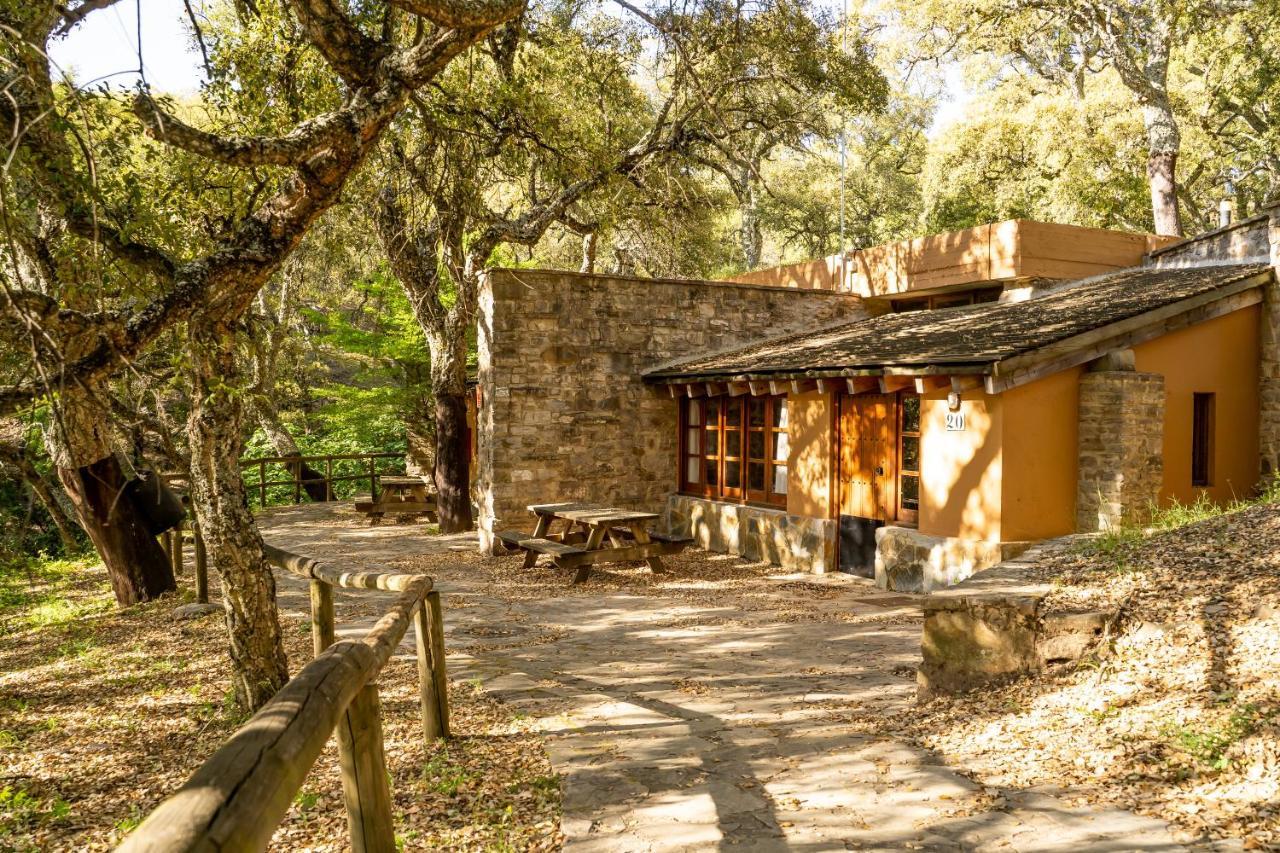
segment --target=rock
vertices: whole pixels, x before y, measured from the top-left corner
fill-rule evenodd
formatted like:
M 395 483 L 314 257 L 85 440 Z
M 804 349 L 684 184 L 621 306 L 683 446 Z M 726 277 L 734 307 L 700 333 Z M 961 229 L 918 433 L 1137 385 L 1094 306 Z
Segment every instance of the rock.
M 1163 624 L 1152 622 L 1142 622 L 1137 628 L 1130 632 L 1129 637 L 1136 642 L 1147 642 L 1159 639 L 1165 636 L 1167 629 Z
M 1280 608 L 1273 604 L 1264 602 L 1258 605 L 1253 611 L 1250 618 L 1259 621 L 1265 621 L 1274 620 L 1280 617 Z
M 221 612 L 222 608 L 218 605 L 207 603 L 200 603 L 196 602 L 183 605 L 176 608 L 172 611 L 171 615 L 174 620 L 191 620 L 198 619 L 211 614 Z

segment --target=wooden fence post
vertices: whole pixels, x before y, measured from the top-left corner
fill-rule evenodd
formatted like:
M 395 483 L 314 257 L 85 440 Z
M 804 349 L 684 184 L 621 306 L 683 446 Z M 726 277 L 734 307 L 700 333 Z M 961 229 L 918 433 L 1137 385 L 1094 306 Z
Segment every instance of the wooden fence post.
M 424 736 L 428 746 L 435 740 L 443 736 L 440 723 L 440 704 L 435 684 L 431 651 L 432 644 L 430 610 L 425 598 L 414 611 L 414 622 L 420 698 Z
M 193 522 L 192 528 L 193 532 L 195 556 L 195 582 L 197 603 L 208 603 L 208 576 L 207 553 L 198 522 Z
M 394 830 L 380 719 L 380 705 L 376 683 L 371 681 L 356 694 L 338 725 L 339 759 L 353 853 L 396 853 Z
M 332 585 L 324 581 L 313 579 L 310 584 L 313 647 L 314 655 L 318 656 L 335 642 L 335 617 Z
M 332 481 L 333 473 L 333 458 L 331 454 L 326 457 L 326 476 L 325 480 L 326 492 L 326 502 L 334 501 L 334 497 Z
M 376 461 L 372 454 L 369 458 L 370 495 L 372 500 L 376 502 L 378 498 L 376 487 Z
M 175 577 L 181 575 L 184 570 L 184 524 L 181 520 L 170 532 L 172 546 L 169 553 L 172 571 Z
M 260 506 L 265 508 L 267 499 L 266 484 L 266 461 L 259 461 L 259 480 Z
M 450 737 L 450 720 L 448 696 L 448 682 L 446 668 L 443 615 L 440 593 L 433 589 L 427 594 L 426 603 L 428 613 L 431 663 L 431 673 L 437 709 L 439 736 L 445 738 Z

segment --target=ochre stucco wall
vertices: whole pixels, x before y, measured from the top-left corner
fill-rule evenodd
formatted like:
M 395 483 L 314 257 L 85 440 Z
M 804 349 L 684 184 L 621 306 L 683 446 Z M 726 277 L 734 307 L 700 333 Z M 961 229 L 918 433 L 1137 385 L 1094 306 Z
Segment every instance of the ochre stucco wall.
M 832 446 L 835 432 L 833 394 L 808 393 L 788 396 L 788 432 L 790 441 L 787 508 L 788 514 L 820 518 L 832 517 L 831 500 L 832 479 L 831 474 Z
M 1134 348 L 1137 371 L 1163 374 L 1165 378 L 1164 479 L 1160 494 L 1161 504 L 1193 502 L 1202 491 L 1218 503 L 1250 495 L 1258 480 L 1258 415 L 1260 306 L 1252 306 L 1156 339 Z M 1191 486 L 1192 396 L 1195 392 L 1215 392 L 1215 425 L 1213 471 L 1213 486 L 1205 490 Z
M 1004 541 L 1034 540 L 1064 535 L 1074 531 L 1076 522 L 1077 461 L 1079 378 L 1083 368 L 1072 368 L 1006 392 L 1002 395 L 1004 479 L 1001 502 L 1001 535 Z
M 977 391 L 964 392 L 961 405 L 966 417 L 965 431 L 947 432 L 945 428 L 947 406 L 945 390 L 924 395 L 922 402 L 922 474 L 919 531 L 927 535 L 952 537 L 957 536 L 991 542 L 1001 541 L 1002 409 L 1002 400 Z

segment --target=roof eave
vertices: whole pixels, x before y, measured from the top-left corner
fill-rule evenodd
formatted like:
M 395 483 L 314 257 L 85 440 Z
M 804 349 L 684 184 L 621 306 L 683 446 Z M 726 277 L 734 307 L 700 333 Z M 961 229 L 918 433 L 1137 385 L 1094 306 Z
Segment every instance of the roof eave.
M 1161 336 L 1263 302 L 1262 288 L 1273 279 L 1273 271 L 1268 268 L 1219 288 L 1176 302 L 1031 350 L 995 362 L 985 380 L 985 390 L 990 394 L 997 394 L 1094 360 L 1110 352 L 1127 349 Z

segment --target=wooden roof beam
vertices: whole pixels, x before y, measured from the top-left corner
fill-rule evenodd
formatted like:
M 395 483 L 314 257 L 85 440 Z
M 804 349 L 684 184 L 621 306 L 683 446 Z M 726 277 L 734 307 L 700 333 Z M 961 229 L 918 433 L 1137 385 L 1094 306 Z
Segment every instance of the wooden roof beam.
M 862 376 L 846 378 L 846 392 L 852 395 L 871 392 L 879 390 L 880 384 L 880 378 L 872 376 Z
M 748 382 L 730 382 L 727 386 L 727 392 L 729 396 L 734 397 L 741 396 L 750 393 L 750 388 Z
M 817 390 L 817 382 L 814 380 L 791 380 L 790 385 L 792 394 L 798 395 L 812 391 Z
M 916 377 L 913 379 L 915 390 L 917 394 L 923 394 L 944 389 L 950 387 L 951 383 L 950 377 L 934 375 Z
M 881 393 L 893 393 L 906 388 L 914 386 L 914 377 L 897 375 L 886 375 L 879 378 L 879 385 Z
M 768 395 L 770 392 L 770 383 L 766 381 L 753 381 L 748 382 L 750 393 L 754 396 Z

